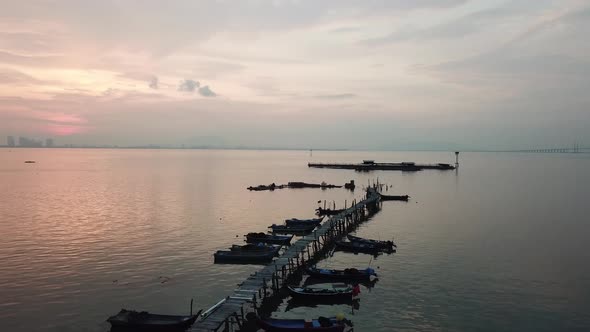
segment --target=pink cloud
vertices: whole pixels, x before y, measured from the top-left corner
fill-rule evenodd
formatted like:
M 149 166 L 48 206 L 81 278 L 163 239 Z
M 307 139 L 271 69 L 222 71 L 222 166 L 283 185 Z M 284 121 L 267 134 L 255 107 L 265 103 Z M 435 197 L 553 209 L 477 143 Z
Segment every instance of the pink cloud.
M 67 136 L 75 134 L 84 133 L 89 131 L 89 127 L 83 126 L 72 125 L 58 124 L 49 124 L 44 126 L 43 131 L 56 136 Z

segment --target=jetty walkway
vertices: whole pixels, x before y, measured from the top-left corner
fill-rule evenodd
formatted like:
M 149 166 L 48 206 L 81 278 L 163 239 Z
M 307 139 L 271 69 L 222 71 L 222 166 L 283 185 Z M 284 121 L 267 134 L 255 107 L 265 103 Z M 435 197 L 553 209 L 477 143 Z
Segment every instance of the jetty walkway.
M 349 232 L 370 216 L 378 211 L 380 203 L 379 186 L 374 186 L 367 189 L 366 198 L 359 202 L 353 201 L 350 207 L 346 207 L 342 212 L 331 217 L 315 229 L 312 233 L 301 238 L 286 249 L 282 255 L 258 271 L 252 274 L 235 289 L 232 294 L 223 299 L 202 314 L 201 318 L 187 331 L 194 332 L 217 331 L 231 332 L 240 329 L 245 319 L 246 312 L 256 311 L 268 299 L 277 294 L 290 277 L 301 271 L 307 261 L 312 261 L 322 254 L 331 249 L 334 242 Z

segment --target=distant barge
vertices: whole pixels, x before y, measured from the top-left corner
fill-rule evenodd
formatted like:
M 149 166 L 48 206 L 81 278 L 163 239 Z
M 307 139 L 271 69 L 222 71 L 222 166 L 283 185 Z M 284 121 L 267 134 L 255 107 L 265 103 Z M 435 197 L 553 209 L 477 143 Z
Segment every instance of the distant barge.
M 358 164 L 336 163 L 308 163 L 308 167 L 319 168 L 346 169 L 353 169 L 357 171 L 386 170 L 409 171 L 419 171 L 425 169 L 448 170 L 454 170 L 455 166 L 446 163 L 428 164 L 417 164 L 413 162 L 389 163 L 377 163 L 372 160 L 364 160 L 363 162 Z

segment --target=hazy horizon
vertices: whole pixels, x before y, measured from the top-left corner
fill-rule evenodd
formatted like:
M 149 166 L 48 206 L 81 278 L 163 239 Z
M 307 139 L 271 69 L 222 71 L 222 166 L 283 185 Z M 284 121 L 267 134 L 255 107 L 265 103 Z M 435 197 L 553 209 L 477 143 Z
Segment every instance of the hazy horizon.
M 176 1 L 166 4 L 156 1 L 95 2 L 55 1 L 3 2 L 0 23 L 0 143 L 8 136 L 55 139 L 56 144 L 137 146 L 142 145 L 305 149 L 398 150 L 506 150 L 590 145 L 590 96 L 586 90 L 590 83 L 590 43 L 584 32 L 590 28 L 590 4 L 585 1 L 475 1 L 459 0 L 389 1 L 272 1 Z

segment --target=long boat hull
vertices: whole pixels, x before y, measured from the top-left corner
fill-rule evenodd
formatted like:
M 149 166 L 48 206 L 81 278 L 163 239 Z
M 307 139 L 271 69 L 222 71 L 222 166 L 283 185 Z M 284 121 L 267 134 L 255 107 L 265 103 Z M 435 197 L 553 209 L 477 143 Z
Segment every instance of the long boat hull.
M 397 247 L 393 241 L 381 241 L 369 239 L 366 239 L 350 235 L 347 235 L 348 240 L 352 242 L 359 243 L 375 246 L 380 248 L 385 249 L 393 250 L 394 247 Z
M 258 324 L 263 330 L 271 332 L 310 332 L 314 331 L 331 332 L 343 332 L 345 328 L 345 325 L 334 318 L 329 319 L 332 325 L 333 326 L 321 326 L 319 320 L 315 319 L 311 321 L 311 324 L 307 325 L 303 319 L 270 319 L 259 319 Z
M 268 228 L 272 229 L 273 233 L 288 234 L 302 234 L 310 232 L 314 229 L 315 229 L 316 225 L 312 224 L 313 225 L 301 225 L 295 226 L 277 225 L 273 225 Z
M 320 301 L 329 301 L 335 299 L 352 299 L 352 292 L 353 292 L 351 287 L 341 288 L 327 289 L 316 289 L 310 288 L 294 287 L 288 286 L 289 291 L 292 296 L 304 299 L 312 299 Z
M 276 256 L 276 252 L 272 251 L 266 252 L 253 252 L 231 251 L 225 251 L 219 250 L 214 255 L 214 263 L 218 264 L 221 263 L 229 263 L 248 264 L 267 263 L 271 261 Z
M 385 195 L 381 194 L 380 197 L 381 201 L 408 201 L 409 199 L 409 195 Z
M 357 280 L 355 281 L 369 280 L 372 275 L 376 275 L 372 269 L 367 269 L 361 270 L 355 269 L 335 270 L 325 269 L 309 268 L 306 272 L 312 277 L 320 279 L 337 280 Z
M 390 250 L 379 247 L 378 246 L 361 243 L 352 242 L 336 241 L 336 249 L 349 252 L 360 253 L 378 254 L 382 252 L 392 252 L 396 250 Z
M 191 326 L 197 318 L 200 312 L 195 315 L 189 316 L 161 315 L 155 314 L 151 314 L 147 312 L 140 312 L 122 309 L 118 314 L 110 317 L 106 320 L 111 324 L 113 330 L 128 330 L 132 329 L 134 331 L 181 331 Z
M 336 210 L 328 209 L 327 209 L 320 208 L 316 209 L 316 214 L 320 216 L 326 216 L 335 215 L 343 212 L 345 210 L 343 209 L 334 209 Z
M 289 226 L 301 226 L 318 225 L 322 222 L 323 218 L 324 217 L 319 217 L 321 218 L 307 219 L 298 219 L 294 218 L 285 220 L 286 225 Z
M 246 235 L 246 243 L 263 243 L 272 244 L 285 245 L 289 245 L 294 235 L 274 235 L 262 233 L 250 233 Z

